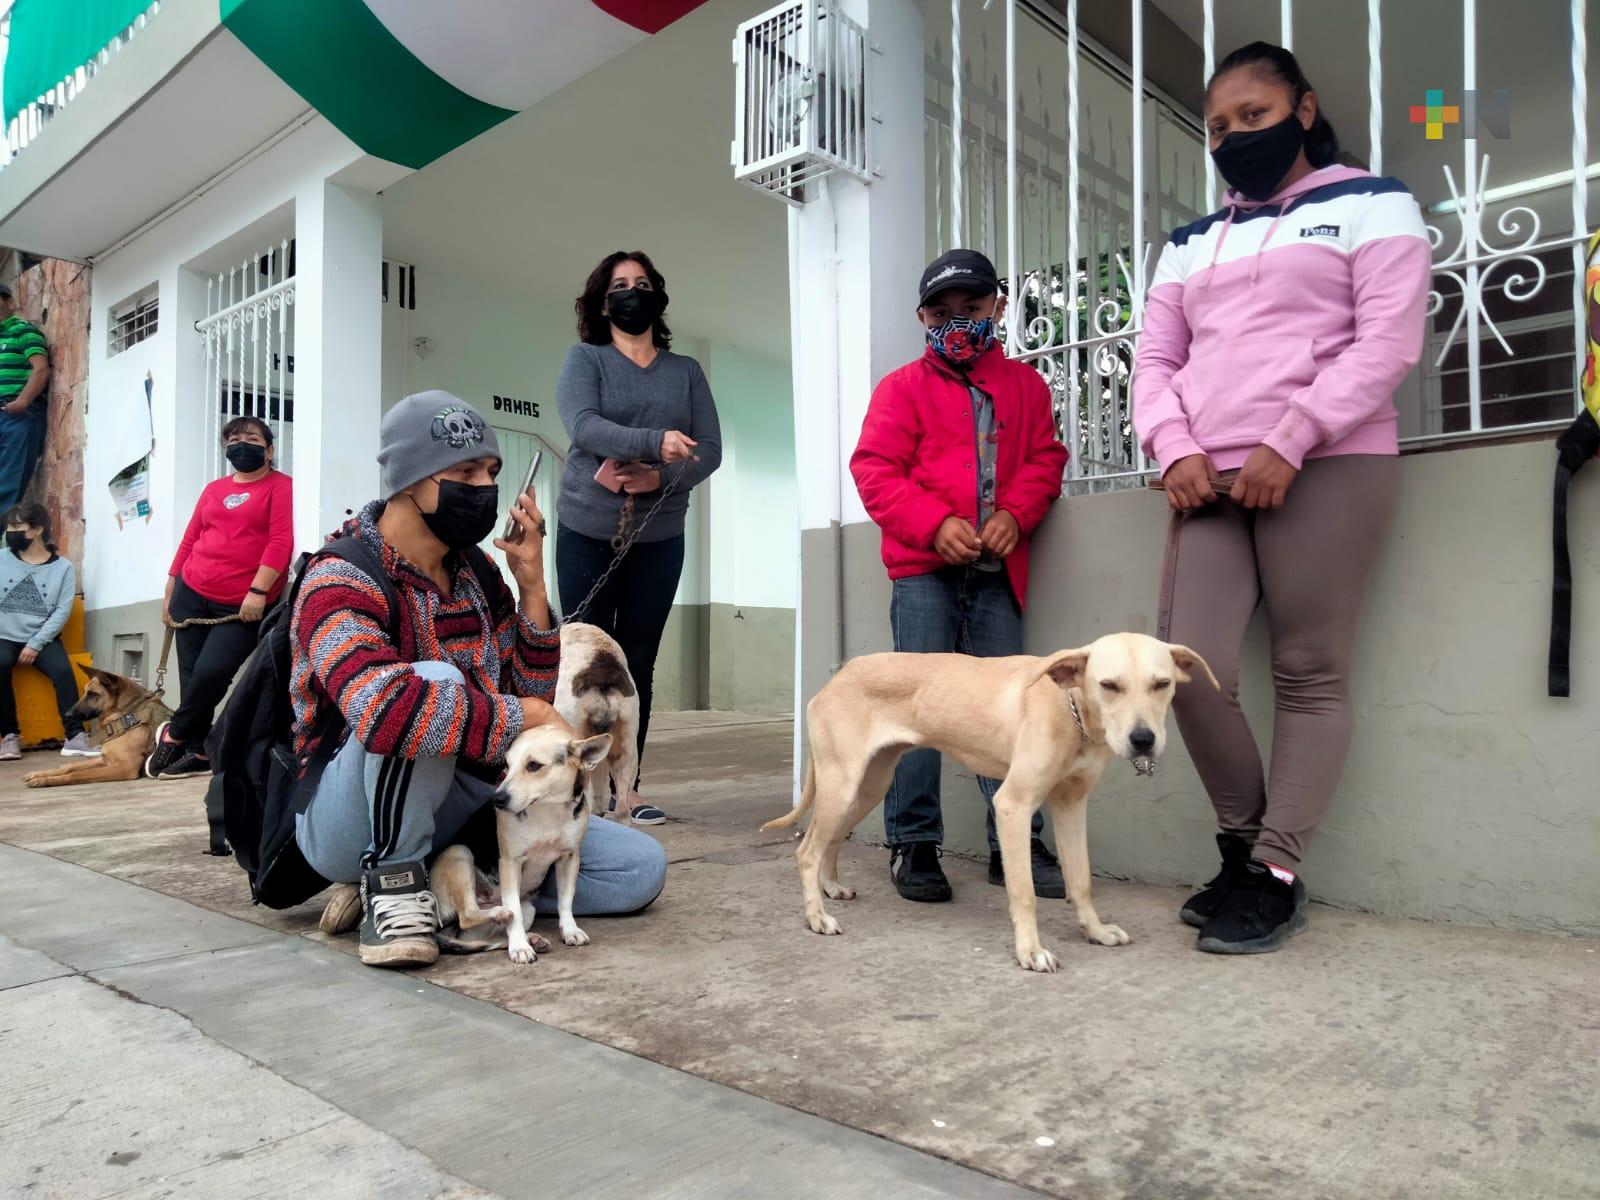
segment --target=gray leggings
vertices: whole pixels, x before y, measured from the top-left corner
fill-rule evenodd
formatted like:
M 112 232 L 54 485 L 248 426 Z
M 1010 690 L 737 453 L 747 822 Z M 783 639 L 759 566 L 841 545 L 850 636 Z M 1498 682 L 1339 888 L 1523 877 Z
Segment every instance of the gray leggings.
M 1398 498 L 1399 468 L 1396 457 L 1350 455 L 1306 461 L 1280 510 L 1247 511 L 1226 498 L 1190 514 L 1174 514 L 1166 552 L 1161 613 L 1162 636 L 1199 652 L 1213 669 L 1223 690 L 1191 685 L 1179 689 L 1174 705 L 1180 731 L 1224 830 L 1254 843 L 1256 857 L 1296 870 L 1333 796 L 1352 739 L 1351 664 L 1367 586 Z M 1270 775 L 1264 776 L 1261 756 L 1239 704 L 1239 658 L 1242 639 L 1258 605 L 1267 611 L 1276 702 Z

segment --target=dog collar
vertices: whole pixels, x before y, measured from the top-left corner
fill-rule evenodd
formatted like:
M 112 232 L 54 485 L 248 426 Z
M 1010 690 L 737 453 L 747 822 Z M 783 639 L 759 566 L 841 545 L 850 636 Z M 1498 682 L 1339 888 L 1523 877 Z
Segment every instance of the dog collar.
M 1085 743 L 1093 741 L 1082 716 L 1078 702 L 1078 688 L 1068 689 L 1067 696 L 1070 710 L 1076 725 Z

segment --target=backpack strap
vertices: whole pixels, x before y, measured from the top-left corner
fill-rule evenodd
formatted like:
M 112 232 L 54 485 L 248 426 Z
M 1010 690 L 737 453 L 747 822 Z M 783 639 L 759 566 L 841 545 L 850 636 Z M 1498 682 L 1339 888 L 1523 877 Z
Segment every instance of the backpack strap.
M 336 557 L 354 566 L 372 579 L 384 596 L 389 613 L 387 627 L 392 634 L 399 612 L 399 599 L 397 589 L 379 557 L 358 536 L 342 534 L 331 541 L 310 557 L 307 566 L 321 557 Z

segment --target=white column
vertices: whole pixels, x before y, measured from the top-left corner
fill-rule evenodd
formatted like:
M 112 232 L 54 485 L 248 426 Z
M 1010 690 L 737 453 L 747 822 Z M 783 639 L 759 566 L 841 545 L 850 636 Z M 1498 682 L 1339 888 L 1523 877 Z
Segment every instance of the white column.
M 376 461 L 381 403 L 381 305 L 382 214 L 378 196 L 318 178 L 301 189 L 296 198 L 296 258 L 294 408 L 295 461 L 294 465 L 296 545 L 303 549 L 316 546 L 343 521 L 345 512 L 379 496 L 379 473 Z
M 874 176 L 869 184 L 838 175 L 814 190 L 810 202 L 791 211 L 789 222 L 792 372 L 801 551 L 800 591 L 797 600 L 796 716 L 803 716 L 805 702 L 824 684 L 842 659 L 860 651 L 861 629 L 853 636 L 845 603 L 847 593 L 866 580 L 865 571 L 882 572 L 875 555 L 859 577 L 846 560 L 843 527 L 868 522 L 847 467 L 874 385 L 889 371 L 919 355 L 923 342 L 915 316 L 917 284 L 927 256 L 924 235 L 923 40 L 920 7 L 914 0 L 851 0 L 846 11 L 866 27 L 871 115 L 869 150 Z

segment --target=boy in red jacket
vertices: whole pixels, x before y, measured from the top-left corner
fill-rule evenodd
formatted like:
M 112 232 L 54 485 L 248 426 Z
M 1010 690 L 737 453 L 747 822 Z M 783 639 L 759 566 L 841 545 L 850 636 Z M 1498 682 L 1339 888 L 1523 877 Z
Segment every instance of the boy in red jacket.
M 1035 370 L 1007 358 L 997 337 L 1005 306 L 994 265 L 981 252 L 953 249 L 930 264 L 921 277 L 919 314 L 929 347 L 922 357 L 885 377 L 874 392 L 850 466 L 865 508 L 882 532 L 882 556 L 893 584 L 891 622 L 896 652 L 959 652 L 991 657 L 1020 654 L 1030 536 L 1061 489 L 1067 453 L 1056 434 L 1049 389 Z M 904 755 L 885 801 L 884 816 L 894 886 L 907 900 L 949 901 L 951 888 L 941 868 L 940 754 L 923 748 Z M 1034 814 L 1032 874 L 1038 896 L 1060 898 L 1066 894 L 1059 864 L 1041 840 L 1042 814 Z M 989 881 L 1004 885 L 992 803 L 999 781 L 979 779 L 988 807 Z

